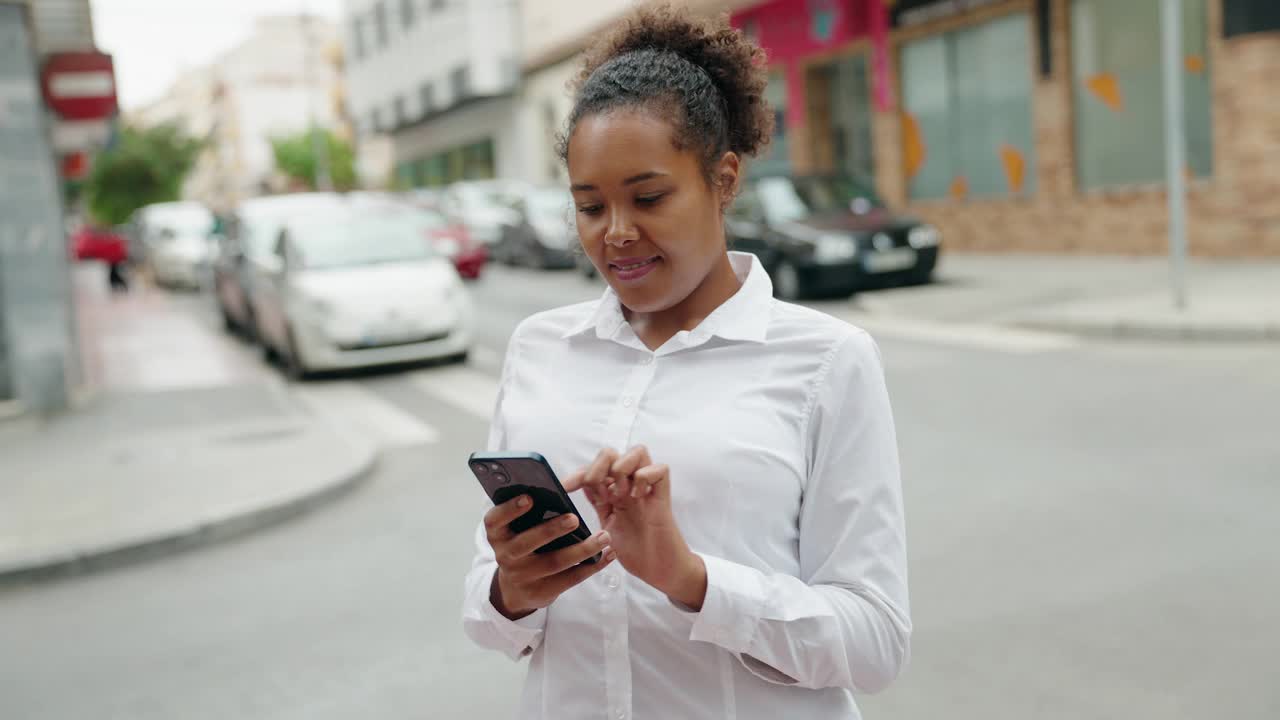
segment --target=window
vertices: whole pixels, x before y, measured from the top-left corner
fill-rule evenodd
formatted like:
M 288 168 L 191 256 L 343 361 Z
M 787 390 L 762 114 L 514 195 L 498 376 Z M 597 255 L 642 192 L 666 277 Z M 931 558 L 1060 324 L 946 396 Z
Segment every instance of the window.
M 1225 0 L 1223 4 L 1223 35 L 1229 37 L 1249 33 L 1267 32 L 1280 30 L 1280 4 L 1272 0 Z
M 904 169 L 911 199 L 962 198 L 973 196 L 1029 196 L 1035 192 L 1034 134 L 1032 129 L 1030 28 L 1027 14 L 1015 14 L 962 30 L 905 44 L 902 55 Z
M 461 66 L 450 72 L 450 83 L 454 103 L 458 102 L 466 98 L 469 93 L 469 68 L 465 66 Z
M 354 57 L 358 60 L 363 58 L 366 53 L 366 49 L 364 35 L 364 19 L 357 17 L 351 22 L 352 44 Z
M 394 114 L 396 125 L 405 125 L 409 120 L 407 105 L 407 99 L 403 96 L 396 96 L 393 102 Z
M 376 108 L 371 111 L 370 118 L 370 127 L 373 133 L 377 133 L 382 132 L 384 128 L 380 109 Z
M 787 95 L 786 78 L 780 71 L 770 74 L 764 97 L 774 112 L 774 121 L 773 136 L 763 155 L 754 163 L 749 166 L 749 173 L 753 175 L 762 175 L 784 173 L 790 170 L 790 160 L 788 140 L 786 129 Z
M 430 83 L 425 83 L 419 88 L 420 100 L 421 114 L 425 116 L 431 112 L 435 108 L 434 93 L 434 86 Z
M 444 10 L 447 4 L 447 0 L 430 0 L 430 9 L 434 12 L 438 12 Z
M 389 40 L 389 33 L 387 13 L 385 2 L 380 2 L 375 5 L 374 12 L 374 19 L 377 44 L 379 48 L 384 49 L 388 46 Z
M 1119 3 L 1102 0 L 1073 0 L 1071 21 L 1077 169 L 1079 186 L 1086 189 L 1135 184 L 1162 183 L 1165 177 L 1164 150 L 1163 94 L 1159 2 Z M 1187 172 L 1204 178 L 1212 173 L 1212 141 L 1210 80 L 1206 45 L 1205 0 L 1182 0 L 1183 107 L 1187 146 Z
M 402 27 L 406 29 L 412 27 L 415 21 L 416 7 L 417 0 L 401 0 L 400 7 L 400 17 Z

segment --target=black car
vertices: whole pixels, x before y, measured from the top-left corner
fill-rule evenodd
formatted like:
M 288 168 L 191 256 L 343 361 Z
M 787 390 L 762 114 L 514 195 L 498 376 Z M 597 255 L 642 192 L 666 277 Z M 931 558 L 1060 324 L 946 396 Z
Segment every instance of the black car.
M 509 203 L 514 212 L 511 222 L 502 223 L 499 238 L 490 250 L 495 260 L 506 264 L 548 269 L 575 267 L 573 248 L 579 243 L 573 223 L 572 195 L 564 188 L 534 187 L 514 196 Z
M 797 177 L 780 175 L 760 177 L 747 181 L 725 220 L 731 248 L 756 254 L 772 278 L 776 296 L 791 300 L 817 296 L 842 297 L 868 287 L 929 282 L 937 261 L 941 238 L 937 228 L 918 220 L 894 214 L 881 203 L 867 183 L 848 177 L 826 176 Z

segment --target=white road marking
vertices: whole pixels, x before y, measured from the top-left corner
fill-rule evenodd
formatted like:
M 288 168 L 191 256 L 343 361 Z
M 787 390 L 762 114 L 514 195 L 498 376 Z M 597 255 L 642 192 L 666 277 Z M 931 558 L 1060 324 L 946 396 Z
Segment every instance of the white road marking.
M 429 394 L 482 420 L 490 420 L 496 401 L 499 382 L 495 376 L 464 366 L 455 366 L 417 371 L 409 374 L 408 379 L 416 386 Z
M 930 322 L 883 315 L 844 314 L 841 318 L 877 336 L 1011 353 L 1028 354 L 1064 350 L 1079 346 L 1081 341 L 1074 336 L 1049 332 L 1011 328 L 992 325 Z
M 402 447 L 433 443 L 439 441 L 439 432 L 433 427 L 354 382 L 338 381 L 295 385 L 292 391 L 310 410 L 342 432 L 360 436 L 380 447 Z

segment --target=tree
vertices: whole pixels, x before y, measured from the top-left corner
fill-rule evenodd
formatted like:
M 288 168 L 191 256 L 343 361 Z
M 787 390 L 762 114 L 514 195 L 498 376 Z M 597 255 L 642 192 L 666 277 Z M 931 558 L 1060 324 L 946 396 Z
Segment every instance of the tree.
M 291 180 L 311 189 L 315 189 L 315 174 L 316 162 L 315 145 L 310 131 L 304 131 L 297 134 L 275 138 L 271 141 L 277 169 Z M 330 130 L 318 130 L 323 142 L 327 143 L 330 175 L 334 189 L 349 190 L 355 188 L 356 176 L 354 164 L 354 154 L 350 145 L 336 137 Z
M 149 204 L 176 200 L 180 197 L 183 180 L 192 167 L 203 145 L 201 141 L 189 137 L 173 124 L 167 124 L 144 129 L 126 126 L 121 129 L 113 146 L 99 155 L 85 183 L 84 191 L 90 215 L 96 222 L 106 225 L 116 225 L 126 222 L 135 210 Z

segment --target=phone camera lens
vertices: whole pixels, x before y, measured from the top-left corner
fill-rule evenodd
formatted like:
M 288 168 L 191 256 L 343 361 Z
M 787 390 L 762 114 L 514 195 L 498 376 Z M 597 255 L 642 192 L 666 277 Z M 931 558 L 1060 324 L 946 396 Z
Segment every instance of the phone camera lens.
M 493 476 L 494 480 L 500 484 L 506 484 L 510 482 L 510 478 L 504 473 L 500 472 L 495 472 Z
M 474 467 L 478 472 L 483 473 L 488 473 L 490 469 L 488 465 L 484 463 L 475 463 Z

